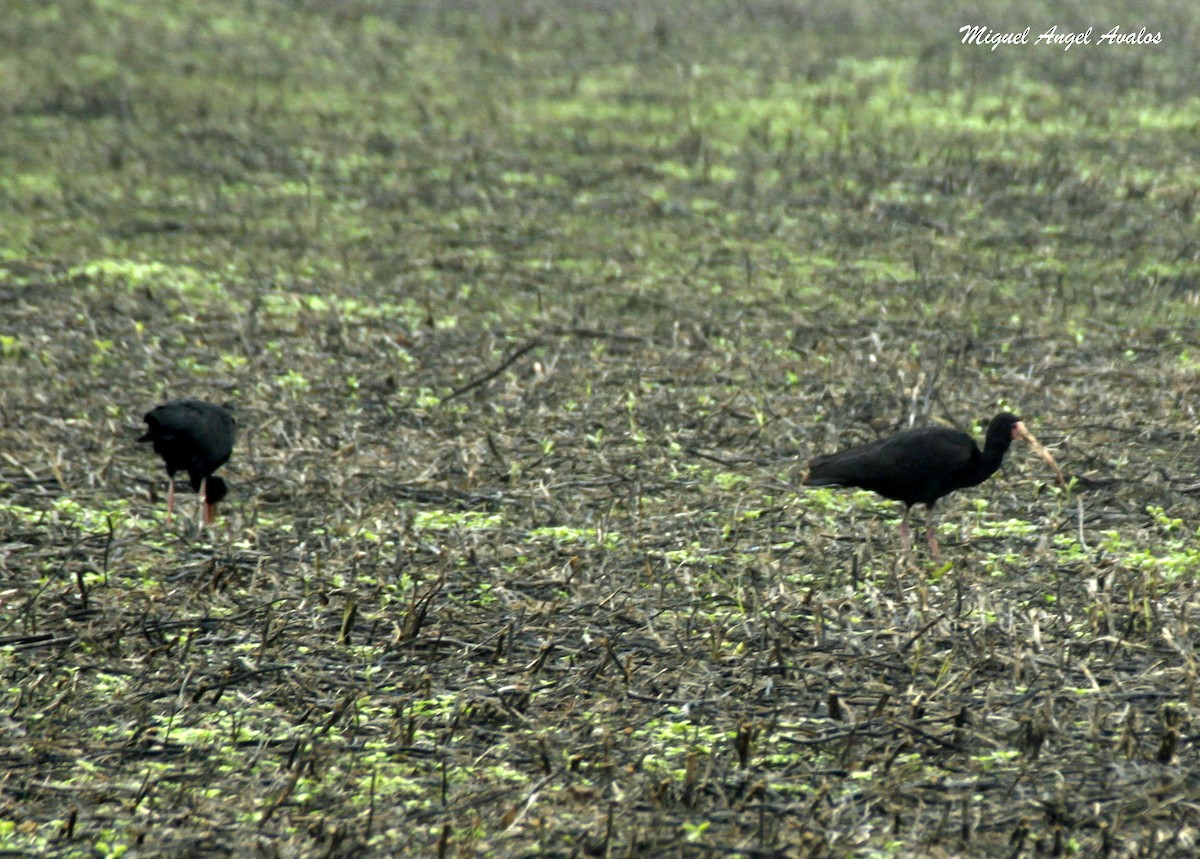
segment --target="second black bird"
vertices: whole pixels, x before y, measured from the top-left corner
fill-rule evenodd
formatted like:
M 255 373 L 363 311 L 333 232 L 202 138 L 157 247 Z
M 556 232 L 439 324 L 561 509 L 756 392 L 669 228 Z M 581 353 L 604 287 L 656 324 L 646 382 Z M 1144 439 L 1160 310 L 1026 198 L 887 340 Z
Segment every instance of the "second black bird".
M 168 500 L 168 522 L 173 509 L 176 471 L 187 471 L 192 489 L 200 494 L 204 509 L 204 523 L 210 525 L 215 516 L 216 504 L 227 495 L 227 486 L 222 478 L 213 476 L 213 472 L 229 460 L 236 437 L 236 423 L 230 409 L 194 398 L 183 398 L 159 405 L 143 416 L 148 429 L 137 441 L 152 443 L 155 451 L 164 461 L 170 481 Z

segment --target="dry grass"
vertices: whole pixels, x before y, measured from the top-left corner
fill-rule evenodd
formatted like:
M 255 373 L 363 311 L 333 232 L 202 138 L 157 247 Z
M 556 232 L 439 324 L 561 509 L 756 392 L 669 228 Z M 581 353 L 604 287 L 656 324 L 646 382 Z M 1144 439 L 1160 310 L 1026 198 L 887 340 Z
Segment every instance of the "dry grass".
M 915 95 L 835 43 L 806 65 L 797 49 L 844 25 L 763 7 L 732 25 L 502 4 L 481 18 L 313 3 L 299 10 L 263 4 L 147 19 L 159 39 L 98 51 L 142 70 L 108 78 L 80 60 L 56 71 L 23 12 L 33 71 L 3 105 L 12 130 L 0 153 L 11 175 L 0 278 L 0 632 L 6 776 L 0 786 L 0 847 L 42 855 L 833 856 L 1192 856 L 1200 815 L 1194 735 L 1197 524 L 1195 186 L 1187 105 L 1155 102 L 1164 124 L 1122 125 L 1119 74 L 1080 86 L 1046 74 L 1010 100 L 1024 113 L 975 135 L 922 121 Z M 950 565 L 897 567 L 896 507 L 865 494 L 796 488 L 807 457 L 923 419 L 970 424 L 1003 408 L 1018 410 L 1075 481 L 1064 493 L 1041 464 L 1016 449 L 992 481 L 947 500 L 940 535 Z M 133 443 L 143 411 L 182 393 L 236 403 L 240 429 L 223 521 L 206 535 L 182 520 L 165 530 L 162 465 Z M 176 101 L 135 60 L 190 47 L 199 58 L 224 45 L 227 66 L 206 91 L 186 68 L 167 66 Z M 751 123 L 746 89 L 809 93 L 808 133 L 783 99 L 755 107 L 777 118 Z M 1033 114 L 1049 101 L 1080 121 L 1073 135 Z M 946 59 L 931 52 L 901 79 L 927 81 Z M 709 69 L 690 79 L 675 61 L 691 52 Z M 849 139 L 801 139 L 849 120 Z M 912 127 L 888 130 L 880 118 L 905 110 Z M 966 93 L 969 68 L 946 91 Z

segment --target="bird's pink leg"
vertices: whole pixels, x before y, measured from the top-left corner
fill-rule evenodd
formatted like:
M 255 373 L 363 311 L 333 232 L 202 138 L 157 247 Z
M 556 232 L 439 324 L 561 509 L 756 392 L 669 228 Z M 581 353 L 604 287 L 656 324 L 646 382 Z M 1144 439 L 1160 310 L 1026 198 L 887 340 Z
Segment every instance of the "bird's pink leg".
M 198 511 L 198 527 L 201 531 L 206 525 L 210 523 L 209 508 L 207 501 L 207 478 L 203 478 L 200 485 L 199 492 L 199 497 L 200 505 Z
M 911 507 L 906 506 L 901 522 L 900 529 L 902 545 L 902 560 L 907 561 L 910 554 L 911 545 L 911 541 L 909 525 L 909 518 Z
M 166 520 L 166 525 L 169 527 L 171 523 L 175 494 L 175 483 L 173 475 L 169 475 L 168 510 Z
M 940 563 L 942 561 L 939 548 L 936 538 L 935 529 L 935 522 L 932 508 L 929 508 L 928 513 L 926 532 L 927 541 L 933 558 Z

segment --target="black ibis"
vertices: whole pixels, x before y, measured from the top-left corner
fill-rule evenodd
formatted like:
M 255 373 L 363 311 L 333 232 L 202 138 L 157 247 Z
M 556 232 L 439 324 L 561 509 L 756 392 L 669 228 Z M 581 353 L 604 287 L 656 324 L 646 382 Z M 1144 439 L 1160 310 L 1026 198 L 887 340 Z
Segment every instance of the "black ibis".
M 215 516 L 216 504 L 227 495 L 227 486 L 222 478 L 213 476 L 213 472 L 229 460 L 236 437 L 236 421 L 228 408 L 193 398 L 185 398 L 167 402 L 154 408 L 143 417 L 148 429 L 137 441 L 152 443 L 154 451 L 163 459 L 169 476 L 168 523 L 173 509 L 176 471 L 187 470 L 192 488 L 201 495 L 204 524 L 211 524 Z
M 941 559 L 934 531 L 933 509 L 936 502 L 950 492 L 980 484 L 998 469 L 1013 440 L 1020 438 L 1028 443 L 1051 467 L 1065 486 L 1065 480 L 1052 456 L 1032 435 L 1016 415 L 1002 411 L 993 418 L 988 426 L 983 451 L 979 450 L 971 436 L 962 431 L 944 427 L 928 427 L 911 429 L 839 452 L 814 458 L 803 482 L 811 486 L 847 486 L 871 490 L 889 499 L 900 501 L 906 506 L 900 527 L 905 557 L 910 549 L 909 516 L 913 504 L 924 504 L 928 509 L 926 536 L 933 558 Z

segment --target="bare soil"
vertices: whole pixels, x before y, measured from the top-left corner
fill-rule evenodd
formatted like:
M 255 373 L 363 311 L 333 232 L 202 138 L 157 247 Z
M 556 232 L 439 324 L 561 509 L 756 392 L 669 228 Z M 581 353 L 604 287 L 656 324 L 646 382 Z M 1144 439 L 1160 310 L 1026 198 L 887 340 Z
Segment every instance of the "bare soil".
M 0 30 L 0 46 L 23 57 L 0 104 L 0 249 L 0 755 L 0 845 L 8 855 L 85 856 L 1194 856 L 1200 819 L 1196 723 L 1200 488 L 1196 108 L 1188 6 L 1161 4 L 1144 12 L 1167 41 L 1159 51 L 992 51 L 964 47 L 933 3 L 881 24 L 865 6 L 836 13 L 793 4 L 662 6 L 500 3 L 483 7 L 258 2 L 151 12 L 120 4 L 21 4 Z M 1000 409 L 1017 410 L 1074 481 L 1068 491 L 1019 446 L 996 477 L 940 507 L 943 567 L 924 554 L 899 563 L 898 506 L 864 493 L 799 488 L 808 457 L 922 422 L 978 428 Z M 190 497 L 167 528 L 162 464 L 134 441 L 149 407 L 184 394 L 235 404 L 240 433 L 219 526 L 199 533 Z M 1095 15 L 1141 26 L 1119 5 Z

